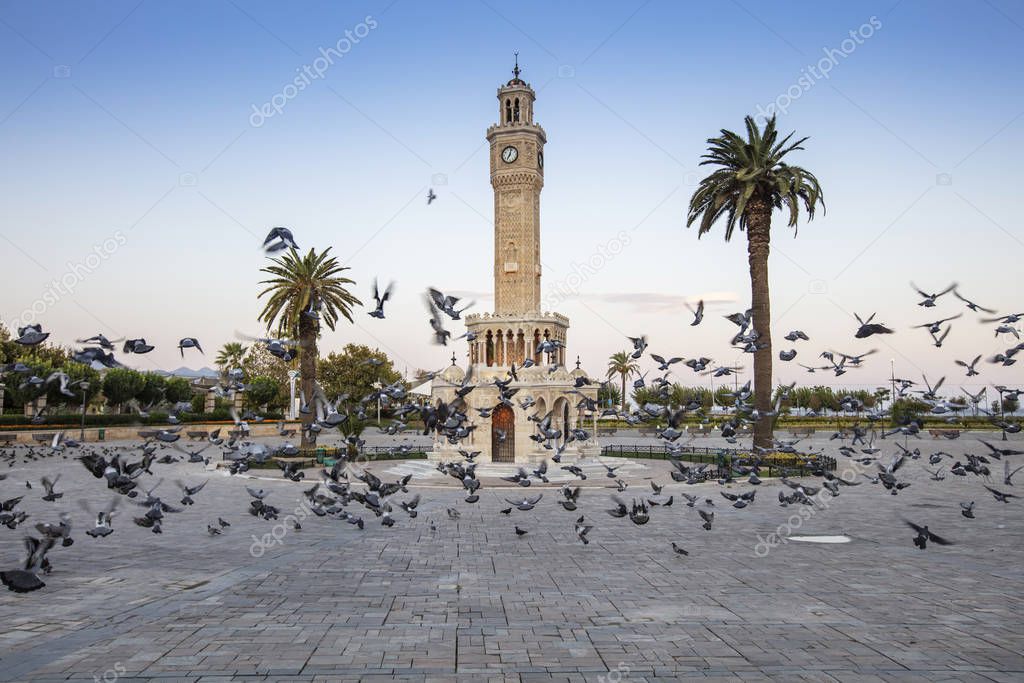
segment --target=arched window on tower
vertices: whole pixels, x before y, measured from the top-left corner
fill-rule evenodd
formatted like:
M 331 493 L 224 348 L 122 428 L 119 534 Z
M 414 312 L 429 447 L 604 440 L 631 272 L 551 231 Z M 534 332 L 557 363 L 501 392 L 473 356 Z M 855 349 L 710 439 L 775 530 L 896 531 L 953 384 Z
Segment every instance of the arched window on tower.
M 506 123 L 512 123 L 512 114 L 511 101 L 508 99 L 506 99 L 505 105 Z
M 513 119 L 516 123 L 520 121 L 520 109 L 519 98 L 515 98 L 514 103 L 514 108 Z

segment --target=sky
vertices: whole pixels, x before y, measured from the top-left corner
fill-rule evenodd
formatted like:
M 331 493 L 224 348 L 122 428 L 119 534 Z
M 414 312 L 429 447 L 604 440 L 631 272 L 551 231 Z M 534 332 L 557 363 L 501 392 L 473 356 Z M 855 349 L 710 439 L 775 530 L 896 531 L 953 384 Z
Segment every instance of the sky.
M 514 52 L 538 97 L 534 116 L 548 134 L 541 216 L 544 301 L 570 317 L 568 357 L 602 376 L 609 356 L 643 333 L 656 353 L 751 366 L 751 358 L 728 346 L 735 327 L 721 317 L 750 305 L 744 234 L 726 244 L 720 225 L 702 239 L 685 226 L 686 206 L 704 169 L 698 166 L 707 139 L 723 128 L 742 130 L 743 116 L 777 111 L 780 129 L 810 138 L 790 160 L 814 172 L 823 186 L 827 211 L 793 231 L 776 212 L 770 263 L 775 349 L 791 346 L 780 337 L 794 328 L 809 334 L 793 363 L 776 362 L 776 379 L 873 388 L 897 377 L 948 376 L 948 387 L 1021 383 L 1022 371 L 981 363 L 982 376 L 967 379 L 952 360 L 992 354 L 1015 344 L 949 295 L 925 310 L 909 283 L 937 292 L 955 280 L 966 297 L 1006 314 L 1023 310 L 1019 287 L 1024 230 L 1019 221 L 1020 150 L 1024 147 L 1024 4 L 1005 0 L 845 2 L 516 2 L 303 2 L 188 1 L 0 2 L 0 250 L 0 321 L 41 322 L 59 344 L 90 335 L 144 337 L 158 349 L 130 362 L 141 369 L 212 366 L 214 351 L 240 333 L 257 335 L 263 237 L 274 224 L 290 227 L 302 249 L 331 247 L 367 302 L 373 278 L 398 281 L 384 321 L 357 310 L 354 322 L 323 333 L 322 352 L 361 342 L 387 351 L 400 371 L 442 367 L 465 346 L 433 347 L 421 294 L 429 285 L 475 299 L 477 313 L 491 309 L 493 212 L 485 132 L 497 119 L 496 88 L 510 78 Z M 826 373 L 806 374 L 796 363 L 818 365 L 821 350 L 860 353 L 878 349 L 860 368 L 837 379 Z M 941 350 L 913 326 L 962 312 Z M 897 333 L 856 341 L 854 313 L 875 314 Z M 179 357 L 177 339 L 198 336 L 207 352 Z M 706 321 L 694 328 L 685 303 L 707 300 Z M 706 383 L 683 368 L 677 379 L 685 384 Z M 439 199 L 426 206 L 428 186 Z

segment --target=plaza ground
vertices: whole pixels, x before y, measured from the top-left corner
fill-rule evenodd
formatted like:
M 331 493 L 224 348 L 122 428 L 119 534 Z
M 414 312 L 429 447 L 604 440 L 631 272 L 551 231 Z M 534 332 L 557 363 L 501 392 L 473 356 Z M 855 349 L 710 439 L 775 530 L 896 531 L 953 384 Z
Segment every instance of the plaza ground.
M 865 480 L 794 523 L 799 506 L 779 507 L 780 483 L 766 480 L 749 508 L 732 509 L 714 484 L 691 486 L 670 482 L 665 462 L 608 460 L 630 485 L 623 497 L 650 493 L 651 477 L 676 497 L 673 507 L 654 507 L 650 523 L 641 527 L 606 514 L 612 482 L 594 462 L 576 513 L 557 506 L 558 486 L 519 488 L 486 476 L 479 503 L 472 505 L 422 462 L 381 462 L 369 468 L 386 480 L 417 472 L 410 489 L 424 499 L 415 520 L 397 510 L 395 527 L 386 529 L 364 509 L 365 531 L 337 520 L 309 517 L 261 551 L 253 542 L 274 530 L 275 523 L 249 516 L 245 485 L 269 489 L 268 501 L 287 513 L 301 505 L 303 484 L 280 480 L 274 471 L 251 472 L 261 480 L 205 472 L 197 465 L 156 466 L 157 494 L 174 503 L 181 497 L 172 480 L 210 481 L 191 508 L 167 516 L 161 536 L 130 523 L 143 510 L 122 503 L 108 539 L 89 539 L 81 498 L 98 508 L 110 498 L 106 489 L 78 464 L 57 457 L 9 468 L 1 464 L 0 500 L 23 494 L 31 522 L 54 521 L 64 509 L 75 517 L 74 545 L 51 552 L 54 568 L 41 592 L 0 595 L 0 681 L 110 680 L 127 681 L 668 681 L 692 679 L 810 681 L 1016 681 L 1024 679 L 1024 558 L 1023 499 L 998 504 L 977 478 L 949 475 L 941 482 L 929 481 L 926 459 L 909 462 L 901 472 L 912 485 L 895 497 Z M 909 448 L 960 454 L 987 450 L 971 434 L 956 440 L 910 439 Z M 781 529 L 794 535 L 843 534 L 853 540 L 839 546 L 788 541 L 770 550 L 758 541 Z M 0 565 L 6 570 L 21 561 L 24 529 L 0 529 Z M 927 525 L 956 544 L 917 549 L 901 517 Z M 684 506 L 682 491 L 715 500 L 714 529 L 705 532 L 695 509 Z M 506 499 L 545 492 L 534 511 L 501 515 Z M 58 503 L 41 502 L 40 476 L 61 471 Z M 593 527 L 587 547 L 576 538 L 572 524 L 581 513 Z M 220 516 L 232 523 L 222 536 L 210 537 L 205 528 Z M 801 444 L 834 454 L 838 444 L 821 437 Z M 976 520 L 962 518 L 958 502 L 976 500 Z M 992 462 L 992 486 L 1005 491 L 1001 462 Z M 876 442 L 886 458 L 896 450 L 889 440 Z M 672 540 L 690 551 L 686 558 L 672 553 Z M 1007 445 L 1024 450 L 1024 440 L 1013 436 Z M 695 445 L 724 445 L 719 439 L 701 439 Z M 459 520 L 448 519 L 448 506 L 461 511 Z M 644 442 L 625 435 L 609 442 Z M 753 488 L 738 482 L 730 492 Z M 513 525 L 529 530 L 517 538 Z

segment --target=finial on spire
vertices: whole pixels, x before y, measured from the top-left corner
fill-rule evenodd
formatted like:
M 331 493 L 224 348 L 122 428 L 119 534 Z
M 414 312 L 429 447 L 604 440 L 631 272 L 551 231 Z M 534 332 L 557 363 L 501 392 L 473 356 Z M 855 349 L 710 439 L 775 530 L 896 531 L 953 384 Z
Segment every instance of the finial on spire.
M 581 365 L 580 357 L 578 354 L 576 361 L 575 366 L 576 364 L 576 369 L 580 369 Z
M 514 52 L 515 61 L 515 65 L 513 70 L 514 78 L 518 80 L 521 71 L 518 65 L 518 51 Z
M 453 350 L 452 358 L 451 356 L 452 366 L 455 366 L 457 362 L 457 357 L 454 351 Z

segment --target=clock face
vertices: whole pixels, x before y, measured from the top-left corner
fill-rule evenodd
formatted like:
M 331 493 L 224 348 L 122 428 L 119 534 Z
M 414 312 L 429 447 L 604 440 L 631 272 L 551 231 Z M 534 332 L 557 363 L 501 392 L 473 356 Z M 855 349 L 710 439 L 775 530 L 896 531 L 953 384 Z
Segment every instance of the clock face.
M 511 163 L 515 161 L 518 157 L 518 151 L 516 147 L 509 145 L 502 150 L 501 155 L 502 160 L 506 163 Z
M 544 157 L 543 152 L 538 152 L 538 164 L 540 169 L 543 169 L 544 165 Z

